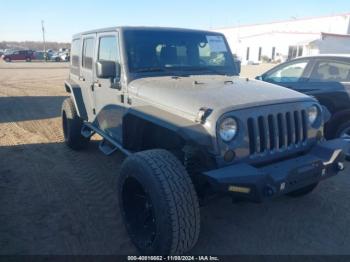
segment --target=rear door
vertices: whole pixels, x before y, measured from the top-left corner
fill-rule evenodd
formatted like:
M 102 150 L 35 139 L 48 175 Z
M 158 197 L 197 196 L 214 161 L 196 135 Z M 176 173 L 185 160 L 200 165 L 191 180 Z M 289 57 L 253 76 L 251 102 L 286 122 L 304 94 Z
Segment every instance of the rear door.
M 96 40 L 96 34 L 91 34 L 82 36 L 82 56 L 81 63 L 79 80 L 79 84 L 82 90 L 82 94 L 89 122 L 93 122 L 95 120 L 96 112 L 94 107 L 94 103 L 92 91 L 92 88 L 94 80 L 94 70 L 95 72 L 94 64 L 95 64 L 94 60 L 94 56 Z
M 333 113 L 342 110 L 350 108 L 350 59 L 344 58 L 336 58 L 328 57 L 323 58 L 321 57 L 315 59 L 311 72 L 304 84 L 305 88 L 307 88 L 307 94 L 314 96 Z
M 118 141 L 118 142 L 122 142 L 122 120 L 125 112 L 124 89 L 120 82 L 120 79 L 102 79 L 97 77 L 95 72 L 94 97 L 94 102 L 96 110 L 96 123 L 101 130 Z M 121 62 L 119 36 L 118 32 L 114 31 L 97 34 L 96 57 L 95 61 L 111 61 L 120 64 Z
M 19 60 L 26 60 L 27 56 L 27 51 L 19 51 L 18 61 Z

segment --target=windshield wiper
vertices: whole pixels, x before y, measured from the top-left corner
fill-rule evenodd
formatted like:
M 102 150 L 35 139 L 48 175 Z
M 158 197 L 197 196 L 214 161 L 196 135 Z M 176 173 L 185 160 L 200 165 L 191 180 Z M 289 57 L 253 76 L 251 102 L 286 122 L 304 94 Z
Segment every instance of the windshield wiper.
M 164 69 L 166 68 L 158 67 L 146 67 L 148 68 L 143 68 L 137 69 L 133 72 L 139 73 L 144 72 L 164 72 L 168 71 Z
M 171 67 L 167 68 L 163 67 L 148 67 L 136 69 L 134 72 L 136 73 L 149 72 L 168 72 L 173 70 L 176 71 L 172 73 L 174 73 L 179 71 L 186 72 L 198 71 L 199 72 L 210 72 L 219 75 L 228 75 L 228 74 L 214 69 L 212 68 L 204 67 L 196 66 L 198 67 L 192 66 L 183 67 Z
M 189 71 L 199 71 L 199 72 L 201 71 L 214 73 L 220 75 L 227 75 L 227 73 L 222 72 L 212 68 L 204 67 L 185 67 L 181 68 L 182 70 Z

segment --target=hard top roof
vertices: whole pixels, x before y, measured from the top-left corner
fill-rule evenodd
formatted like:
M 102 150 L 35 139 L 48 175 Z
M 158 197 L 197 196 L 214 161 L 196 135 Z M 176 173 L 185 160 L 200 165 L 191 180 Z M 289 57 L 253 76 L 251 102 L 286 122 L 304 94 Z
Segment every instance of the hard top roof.
M 141 31 L 163 31 L 184 32 L 198 32 L 214 34 L 218 35 L 222 35 L 222 33 L 207 30 L 191 29 L 180 28 L 164 27 L 156 27 L 136 26 L 121 26 L 119 27 L 112 27 L 104 28 L 93 30 L 91 30 L 83 32 L 73 35 L 73 38 L 78 38 L 83 35 L 91 34 L 96 33 L 101 33 L 105 32 L 130 30 Z
M 324 57 L 339 58 L 350 58 L 350 54 L 320 54 L 316 55 L 311 55 L 299 57 L 295 58 L 296 61 L 296 59 L 311 58 L 316 58 L 321 57 L 326 58 Z

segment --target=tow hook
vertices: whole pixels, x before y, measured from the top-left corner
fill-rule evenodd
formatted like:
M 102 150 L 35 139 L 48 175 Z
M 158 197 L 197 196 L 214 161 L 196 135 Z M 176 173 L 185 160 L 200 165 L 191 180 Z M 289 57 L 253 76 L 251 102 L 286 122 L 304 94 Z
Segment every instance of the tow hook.
M 336 167 L 338 171 L 343 171 L 345 168 L 344 163 L 342 162 L 337 162 Z

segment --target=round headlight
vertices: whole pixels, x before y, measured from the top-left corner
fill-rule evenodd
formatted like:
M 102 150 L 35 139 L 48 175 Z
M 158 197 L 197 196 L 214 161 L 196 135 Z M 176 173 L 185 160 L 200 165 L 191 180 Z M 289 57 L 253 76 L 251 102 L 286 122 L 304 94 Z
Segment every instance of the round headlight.
M 307 111 L 308 117 L 308 121 L 310 125 L 313 125 L 316 121 L 318 117 L 319 111 L 317 107 L 317 106 L 314 105 L 314 106 L 309 107 Z
M 237 134 L 238 126 L 236 120 L 232 118 L 225 118 L 221 123 L 219 127 L 219 132 L 220 136 L 223 141 L 228 142 L 232 140 L 236 135 Z

